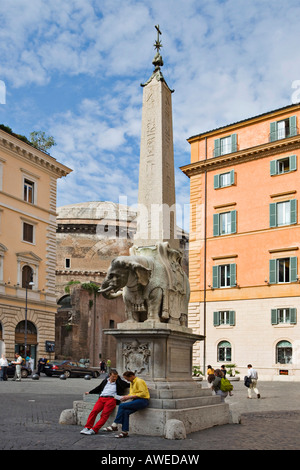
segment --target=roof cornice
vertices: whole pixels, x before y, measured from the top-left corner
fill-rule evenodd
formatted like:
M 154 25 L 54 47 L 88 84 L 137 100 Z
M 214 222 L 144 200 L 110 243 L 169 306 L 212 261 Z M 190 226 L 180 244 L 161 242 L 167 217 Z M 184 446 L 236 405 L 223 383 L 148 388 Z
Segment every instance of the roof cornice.
M 252 147 L 217 157 L 213 157 L 208 159 L 204 159 L 181 167 L 180 168 L 189 178 L 192 176 L 217 169 L 243 163 L 250 161 L 275 155 L 284 152 L 296 150 L 300 148 L 300 135 L 299 135 L 273 142 L 269 142 L 258 146 Z
M 4 131 L 0 130 L 0 147 L 4 151 L 30 163 L 37 167 L 41 168 L 53 174 L 53 173 L 59 178 L 67 175 L 73 170 L 60 163 L 53 157 L 39 150 L 34 148 L 17 138 L 9 134 Z

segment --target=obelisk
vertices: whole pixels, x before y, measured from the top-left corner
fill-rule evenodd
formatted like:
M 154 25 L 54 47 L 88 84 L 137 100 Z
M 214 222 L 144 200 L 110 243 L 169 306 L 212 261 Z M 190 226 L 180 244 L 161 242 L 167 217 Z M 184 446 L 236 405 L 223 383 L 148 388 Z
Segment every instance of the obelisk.
M 154 245 L 158 242 L 168 242 L 170 248 L 179 249 L 179 241 L 176 237 L 175 183 L 174 168 L 172 109 L 172 91 L 168 86 L 161 71 L 163 61 L 160 52 L 162 45 L 160 39 L 161 34 L 159 26 L 155 26 L 157 31 L 157 39 L 154 45 L 157 52 L 153 60 L 154 70 L 149 80 L 143 85 L 143 99 L 140 156 L 138 201 L 138 223 L 137 232 L 134 239 L 134 243 L 137 247 Z

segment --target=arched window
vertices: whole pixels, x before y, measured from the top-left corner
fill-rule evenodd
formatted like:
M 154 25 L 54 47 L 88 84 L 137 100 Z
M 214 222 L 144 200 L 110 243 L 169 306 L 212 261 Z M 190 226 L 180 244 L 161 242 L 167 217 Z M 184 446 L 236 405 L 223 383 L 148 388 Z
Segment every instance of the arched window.
M 288 341 L 281 341 L 277 343 L 276 348 L 276 362 L 282 364 L 288 364 L 292 363 L 292 344 Z
M 33 335 L 37 335 L 37 330 L 35 326 L 31 321 L 27 321 L 27 333 Z M 16 333 L 23 333 L 24 335 L 25 329 L 25 321 L 22 321 L 17 324 L 16 329 L 15 328 Z
M 221 341 L 218 345 L 218 362 L 231 362 L 231 344 L 227 341 Z
M 22 288 L 25 288 L 32 289 L 32 285 L 30 285 L 30 282 L 32 282 L 33 276 L 33 272 L 32 268 L 28 265 L 25 265 L 22 269 Z

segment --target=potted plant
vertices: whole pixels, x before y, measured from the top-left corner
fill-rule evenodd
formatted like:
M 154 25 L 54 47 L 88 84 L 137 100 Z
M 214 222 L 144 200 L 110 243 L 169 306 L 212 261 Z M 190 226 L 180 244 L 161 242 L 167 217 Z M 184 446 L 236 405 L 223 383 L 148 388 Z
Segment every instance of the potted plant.
M 227 370 L 228 376 L 229 376 L 228 379 L 231 380 L 240 380 L 240 377 L 236 377 L 241 373 L 236 369 L 237 365 L 235 364 L 226 364 L 225 366 Z
M 192 369 L 192 377 L 194 380 L 201 381 L 203 380 L 203 374 L 200 369 L 200 366 L 194 365 Z

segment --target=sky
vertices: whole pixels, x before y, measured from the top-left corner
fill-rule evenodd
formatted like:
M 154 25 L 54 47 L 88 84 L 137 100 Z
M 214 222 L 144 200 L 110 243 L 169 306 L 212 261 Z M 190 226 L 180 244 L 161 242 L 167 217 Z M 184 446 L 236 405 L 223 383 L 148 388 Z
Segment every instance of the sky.
M 28 136 L 33 131 L 42 131 L 54 137 L 56 144 L 50 152 L 53 157 L 74 171 L 66 177 L 58 180 L 57 206 L 92 201 L 124 202 L 131 206 L 137 203 L 138 179 L 143 88 L 139 85 L 146 82 L 153 72 L 154 43 L 157 35 L 155 25 L 159 24 L 162 35 L 163 74 L 170 88 L 175 90 L 172 95 L 176 198 L 176 203 L 182 207 L 189 205 L 189 180 L 181 171 L 179 167 L 190 163 L 190 146 L 186 139 L 194 135 L 300 101 L 300 69 L 299 46 L 300 4 L 298 0 L 164 0 L 75 0 L 0 0 L 0 123 L 7 125 L 16 133 Z M 178 220 L 179 225 L 186 226 L 187 220 Z

